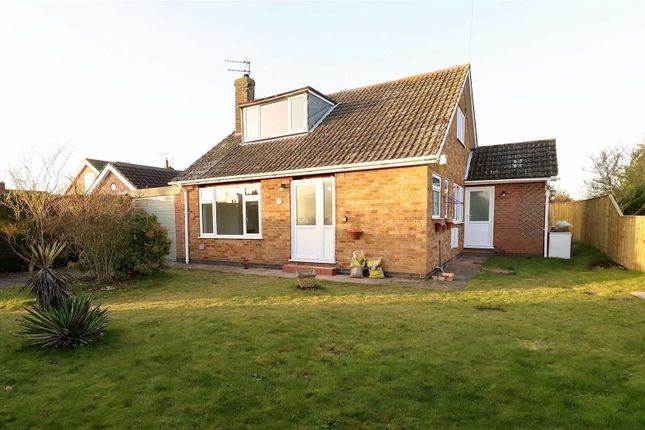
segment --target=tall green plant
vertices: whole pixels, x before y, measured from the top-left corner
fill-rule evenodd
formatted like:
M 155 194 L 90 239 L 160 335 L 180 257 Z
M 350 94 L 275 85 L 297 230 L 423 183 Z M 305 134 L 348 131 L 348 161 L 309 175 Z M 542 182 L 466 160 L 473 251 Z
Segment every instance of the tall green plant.
M 34 296 L 39 307 L 44 308 L 54 307 L 58 306 L 67 299 L 73 297 L 73 292 L 70 285 L 72 280 L 70 275 L 52 268 L 57 257 L 61 255 L 65 248 L 65 243 L 56 241 L 51 243 L 41 243 L 30 247 L 29 254 L 32 271 L 29 279 L 23 289 L 28 288 L 30 295 Z

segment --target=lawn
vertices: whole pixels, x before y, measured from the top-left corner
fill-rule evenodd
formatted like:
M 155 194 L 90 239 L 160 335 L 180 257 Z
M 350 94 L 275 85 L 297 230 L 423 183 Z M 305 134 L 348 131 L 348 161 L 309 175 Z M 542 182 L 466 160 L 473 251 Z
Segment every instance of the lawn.
M 486 263 L 487 272 L 476 277 L 464 292 L 441 292 L 409 287 L 325 283 L 319 291 L 299 291 L 294 280 L 199 271 L 174 270 L 119 286 L 114 291 L 94 292 L 95 300 L 110 307 L 113 322 L 105 337 L 91 347 L 71 352 L 39 353 L 27 348 L 16 335 L 21 306 L 29 299 L 15 289 L 0 291 L 0 429 L 141 428 L 393 429 L 462 428 L 645 428 L 645 302 L 628 295 L 631 290 L 645 289 L 645 274 L 613 268 L 588 269 L 589 264 L 602 260 L 593 250 L 578 243 L 574 261 L 494 257 Z M 91 285 L 77 285 L 78 291 L 90 291 Z M 496 273 L 501 268 L 513 273 Z

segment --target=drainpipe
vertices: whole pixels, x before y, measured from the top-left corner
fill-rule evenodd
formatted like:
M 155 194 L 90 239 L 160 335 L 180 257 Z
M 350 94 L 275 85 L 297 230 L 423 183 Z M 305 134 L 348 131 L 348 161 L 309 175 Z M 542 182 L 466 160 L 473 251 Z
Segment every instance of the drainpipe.
M 190 260 L 189 251 L 189 226 L 188 221 L 189 223 L 188 204 L 188 191 L 184 188 L 184 234 L 185 256 L 185 263 L 188 264 Z
M 549 212 L 550 196 L 549 187 L 550 181 L 547 179 L 545 189 L 545 210 L 544 233 L 544 258 L 548 257 L 548 224 Z

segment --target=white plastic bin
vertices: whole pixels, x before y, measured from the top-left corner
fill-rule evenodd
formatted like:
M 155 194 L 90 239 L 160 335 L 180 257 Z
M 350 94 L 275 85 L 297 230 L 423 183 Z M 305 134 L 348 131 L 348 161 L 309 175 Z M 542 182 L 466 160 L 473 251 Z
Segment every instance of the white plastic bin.
M 550 258 L 554 258 L 571 259 L 571 244 L 572 236 L 571 232 L 549 232 L 549 244 L 548 255 Z

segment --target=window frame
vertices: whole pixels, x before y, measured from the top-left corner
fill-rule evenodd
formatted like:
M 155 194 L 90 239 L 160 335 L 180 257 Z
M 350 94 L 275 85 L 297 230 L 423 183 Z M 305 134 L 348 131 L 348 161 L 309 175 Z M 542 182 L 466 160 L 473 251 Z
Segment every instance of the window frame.
M 308 93 L 302 93 L 281 99 L 272 101 L 268 103 L 264 103 L 245 107 L 242 110 L 242 119 L 243 141 L 244 143 L 249 142 L 259 141 L 296 134 L 308 132 Z M 286 100 L 287 108 L 287 114 L 285 119 L 286 123 L 286 132 L 283 134 L 276 134 L 263 136 L 261 132 L 261 121 L 262 117 L 261 112 L 262 105 L 267 105 L 273 103 L 278 103 Z M 303 98 L 303 128 L 292 128 L 292 101 L 299 98 Z M 253 137 L 248 137 L 247 122 L 247 112 L 253 109 L 256 109 L 257 131 L 257 135 Z
M 431 188 L 431 200 L 432 204 L 431 219 L 441 219 L 441 189 L 442 179 L 440 175 L 433 173 L 432 177 Z M 434 194 L 437 191 L 439 195 L 438 203 L 439 203 L 435 209 L 435 203 Z M 439 179 L 439 184 L 435 186 L 434 179 Z
M 226 239 L 250 239 L 255 240 L 262 239 L 262 197 L 261 183 L 243 183 L 245 184 L 227 185 L 202 187 L 198 189 L 199 211 L 199 238 Z M 240 235 L 218 234 L 217 229 L 217 218 L 216 191 L 219 189 L 227 189 L 242 190 L 242 204 L 243 234 Z M 259 233 L 247 233 L 246 202 L 258 201 L 258 227 Z M 213 220 L 213 233 L 207 233 L 203 231 L 203 223 L 202 204 L 212 204 Z M 245 189 L 255 187 L 259 193 L 256 195 L 246 195 Z M 204 190 L 210 191 L 210 198 L 204 198 L 202 192 Z
M 449 219 L 450 211 L 450 198 L 449 193 L 450 183 L 448 178 L 444 179 L 444 196 L 443 194 L 444 202 L 444 217 L 445 219 Z
M 464 200 L 465 192 L 463 187 L 453 182 L 453 221 L 459 224 L 463 223 L 464 215 L 464 208 L 465 204 Z
M 466 128 L 466 119 L 464 113 L 458 105 L 457 107 L 457 138 L 461 144 L 465 146 Z

